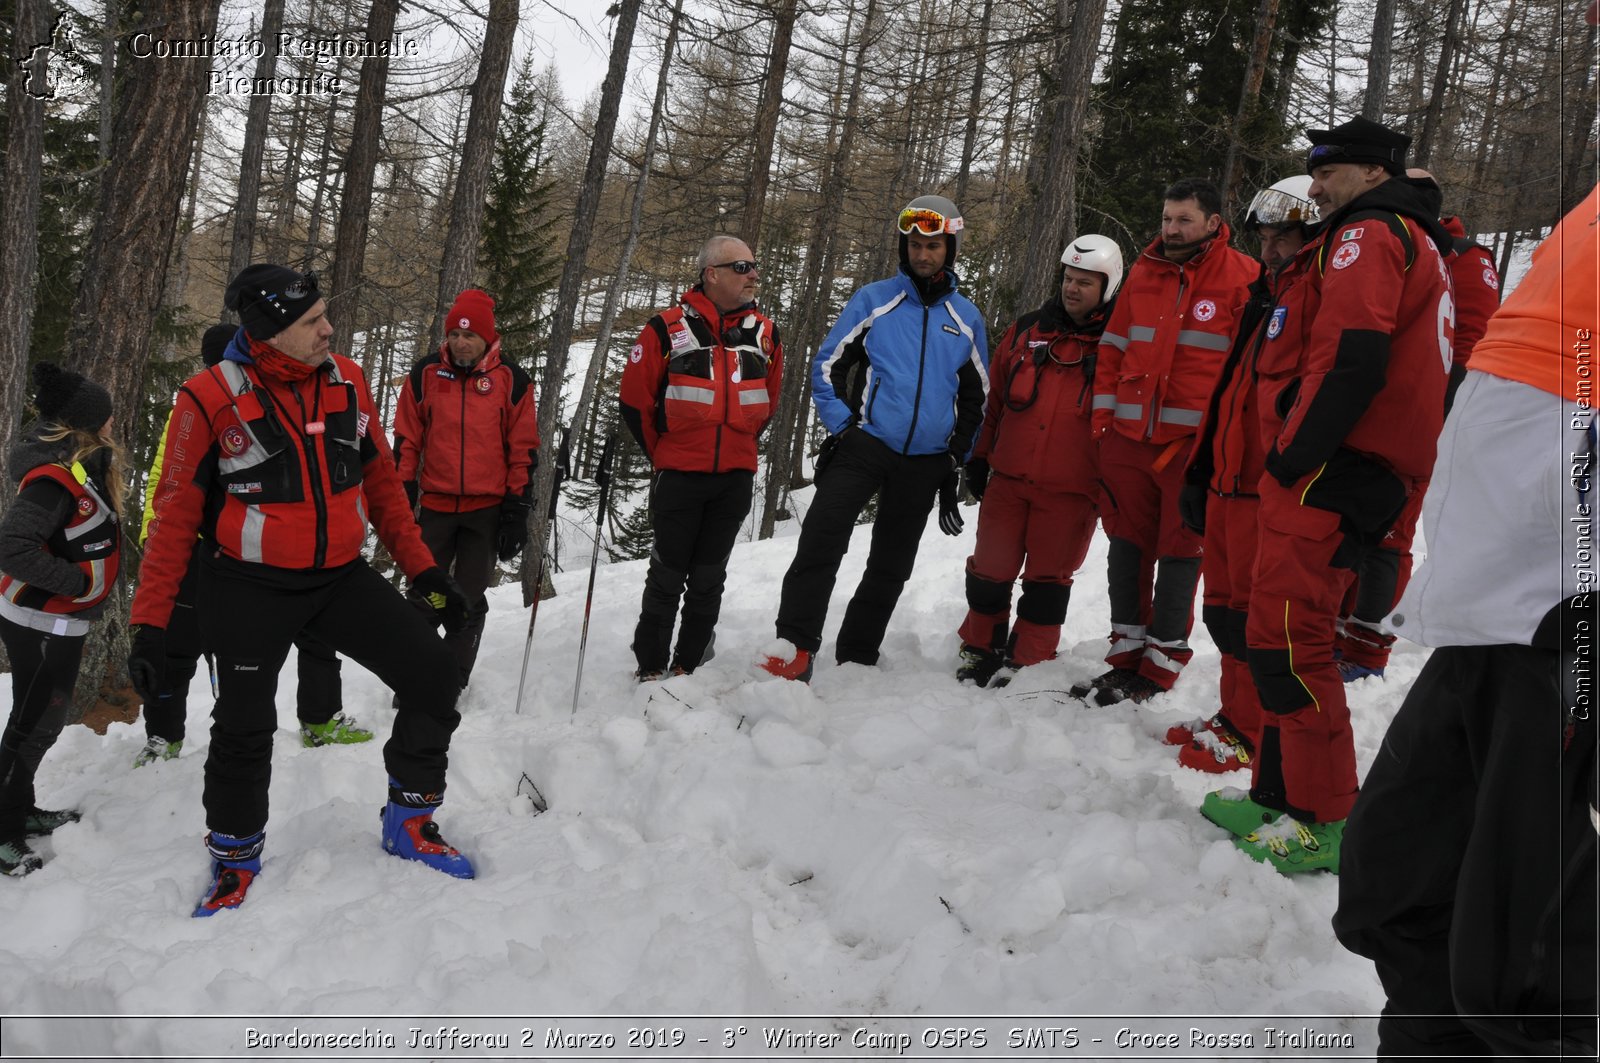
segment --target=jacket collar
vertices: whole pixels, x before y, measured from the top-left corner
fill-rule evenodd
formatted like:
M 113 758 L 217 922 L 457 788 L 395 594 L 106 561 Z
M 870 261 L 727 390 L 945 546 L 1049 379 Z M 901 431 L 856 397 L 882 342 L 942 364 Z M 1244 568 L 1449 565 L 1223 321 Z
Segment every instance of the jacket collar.
M 470 376 L 488 373 L 500 365 L 500 342 L 498 339 L 488 347 L 483 357 L 471 367 L 462 367 L 454 363 L 449 352 L 448 341 L 441 343 L 439 354 L 442 366 L 453 373 Z
M 1180 267 L 1186 268 L 1199 266 L 1220 246 L 1225 247 L 1229 245 L 1231 240 L 1231 230 L 1226 221 L 1222 221 L 1216 234 L 1192 257 L 1181 264 L 1173 262 L 1165 256 L 1162 250 L 1163 242 L 1159 232 L 1145 249 L 1141 257 L 1151 259 L 1170 268 L 1176 269 Z
M 728 318 L 740 317 L 746 314 L 760 312 L 756 302 L 751 301 L 726 312 L 720 311 L 705 293 L 701 285 L 697 284 L 680 296 L 679 304 L 691 310 L 705 320 L 719 323 Z

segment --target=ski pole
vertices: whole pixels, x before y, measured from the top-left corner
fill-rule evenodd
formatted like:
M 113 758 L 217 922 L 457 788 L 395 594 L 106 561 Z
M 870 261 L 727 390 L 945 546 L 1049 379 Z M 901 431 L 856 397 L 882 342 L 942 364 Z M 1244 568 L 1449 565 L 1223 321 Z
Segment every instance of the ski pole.
M 575 716 L 580 695 L 587 636 L 593 600 L 596 575 L 604 522 L 609 500 L 611 480 L 611 466 L 616 436 L 614 432 L 606 437 L 602 450 L 596 479 L 599 489 L 595 537 L 588 582 L 583 621 L 580 638 L 571 715 Z
M 539 564 L 534 583 L 535 593 L 530 609 L 530 616 L 515 708 L 515 713 L 520 714 L 539 603 L 542 598 L 542 585 L 548 562 L 548 546 L 551 530 L 556 518 L 560 490 L 565 478 L 570 474 L 568 435 L 566 430 L 562 429 L 552 484 L 546 522 L 542 534 Z

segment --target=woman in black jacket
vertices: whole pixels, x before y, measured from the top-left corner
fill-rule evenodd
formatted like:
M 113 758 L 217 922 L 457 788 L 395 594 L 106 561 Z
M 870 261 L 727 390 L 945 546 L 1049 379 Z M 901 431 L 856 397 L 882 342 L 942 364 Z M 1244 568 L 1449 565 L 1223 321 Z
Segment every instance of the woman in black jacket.
M 47 834 L 80 818 L 76 810 L 44 810 L 35 803 L 34 780 L 40 761 L 59 735 L 71 702 L 87 633 L 116 580 L 120 556 L 121 467 L 119 450 L 110 440 L 112 402 L 105 388 L 52 364 L 34 366 L 36 420 L 13 445 L 8 470 L 20 489 L 0 521 L 0 635 L 12 663 L 13 703 L 0 744 L 0 873 L 20 877 L 40 868 L 44 861 L 28 847 L 27 838 Z

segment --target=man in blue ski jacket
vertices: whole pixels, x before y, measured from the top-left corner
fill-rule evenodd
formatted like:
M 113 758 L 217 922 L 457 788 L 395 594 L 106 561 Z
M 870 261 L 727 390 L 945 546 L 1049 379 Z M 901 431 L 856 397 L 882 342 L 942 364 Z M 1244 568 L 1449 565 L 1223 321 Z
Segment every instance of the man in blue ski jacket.
M 984 322 L 977 308 L 959 292 L 954 268 L 964 226 L 955 203 L 931 194 L 913 199 L 898 215 L 900 272 L 856 291 L 819 349 L 812 365 L 813 401 L 829 436 L 818 455 L 815 473 L 816 493 L 803 525 L 796 554 L 784 578 L 776 628 L 781 644 L 763 657 L 762 667 L 777 676 L 805 681 L 810 678 L 837 572 L 858 517 L 875 494 L 879 499 L 866 569 L 847 610 L 836 641 L 837 661 L 876 664 L 887 624 L 913 566 L 920 538 L 937 495 L 941 503 L 940 529 L 953 536 L 961 530 L 956 494 L 958 468 L 967 460 L 983 420 L 989 355 Z

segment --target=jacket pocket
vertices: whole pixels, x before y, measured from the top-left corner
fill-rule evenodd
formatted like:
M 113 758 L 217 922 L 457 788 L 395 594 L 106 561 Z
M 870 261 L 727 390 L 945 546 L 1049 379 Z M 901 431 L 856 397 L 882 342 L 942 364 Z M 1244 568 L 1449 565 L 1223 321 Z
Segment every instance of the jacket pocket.
M 1329 459 L 1303 491 L 1303 504 L 1337 514 L 1344 539 L 1332 562 L 1337 566 L 1354 568 L 1364 554 L 1379 545 L 1399 516 L 1409 496 L 1408 486 L 1385 466 L 1352 450 L 1341 447 Z

